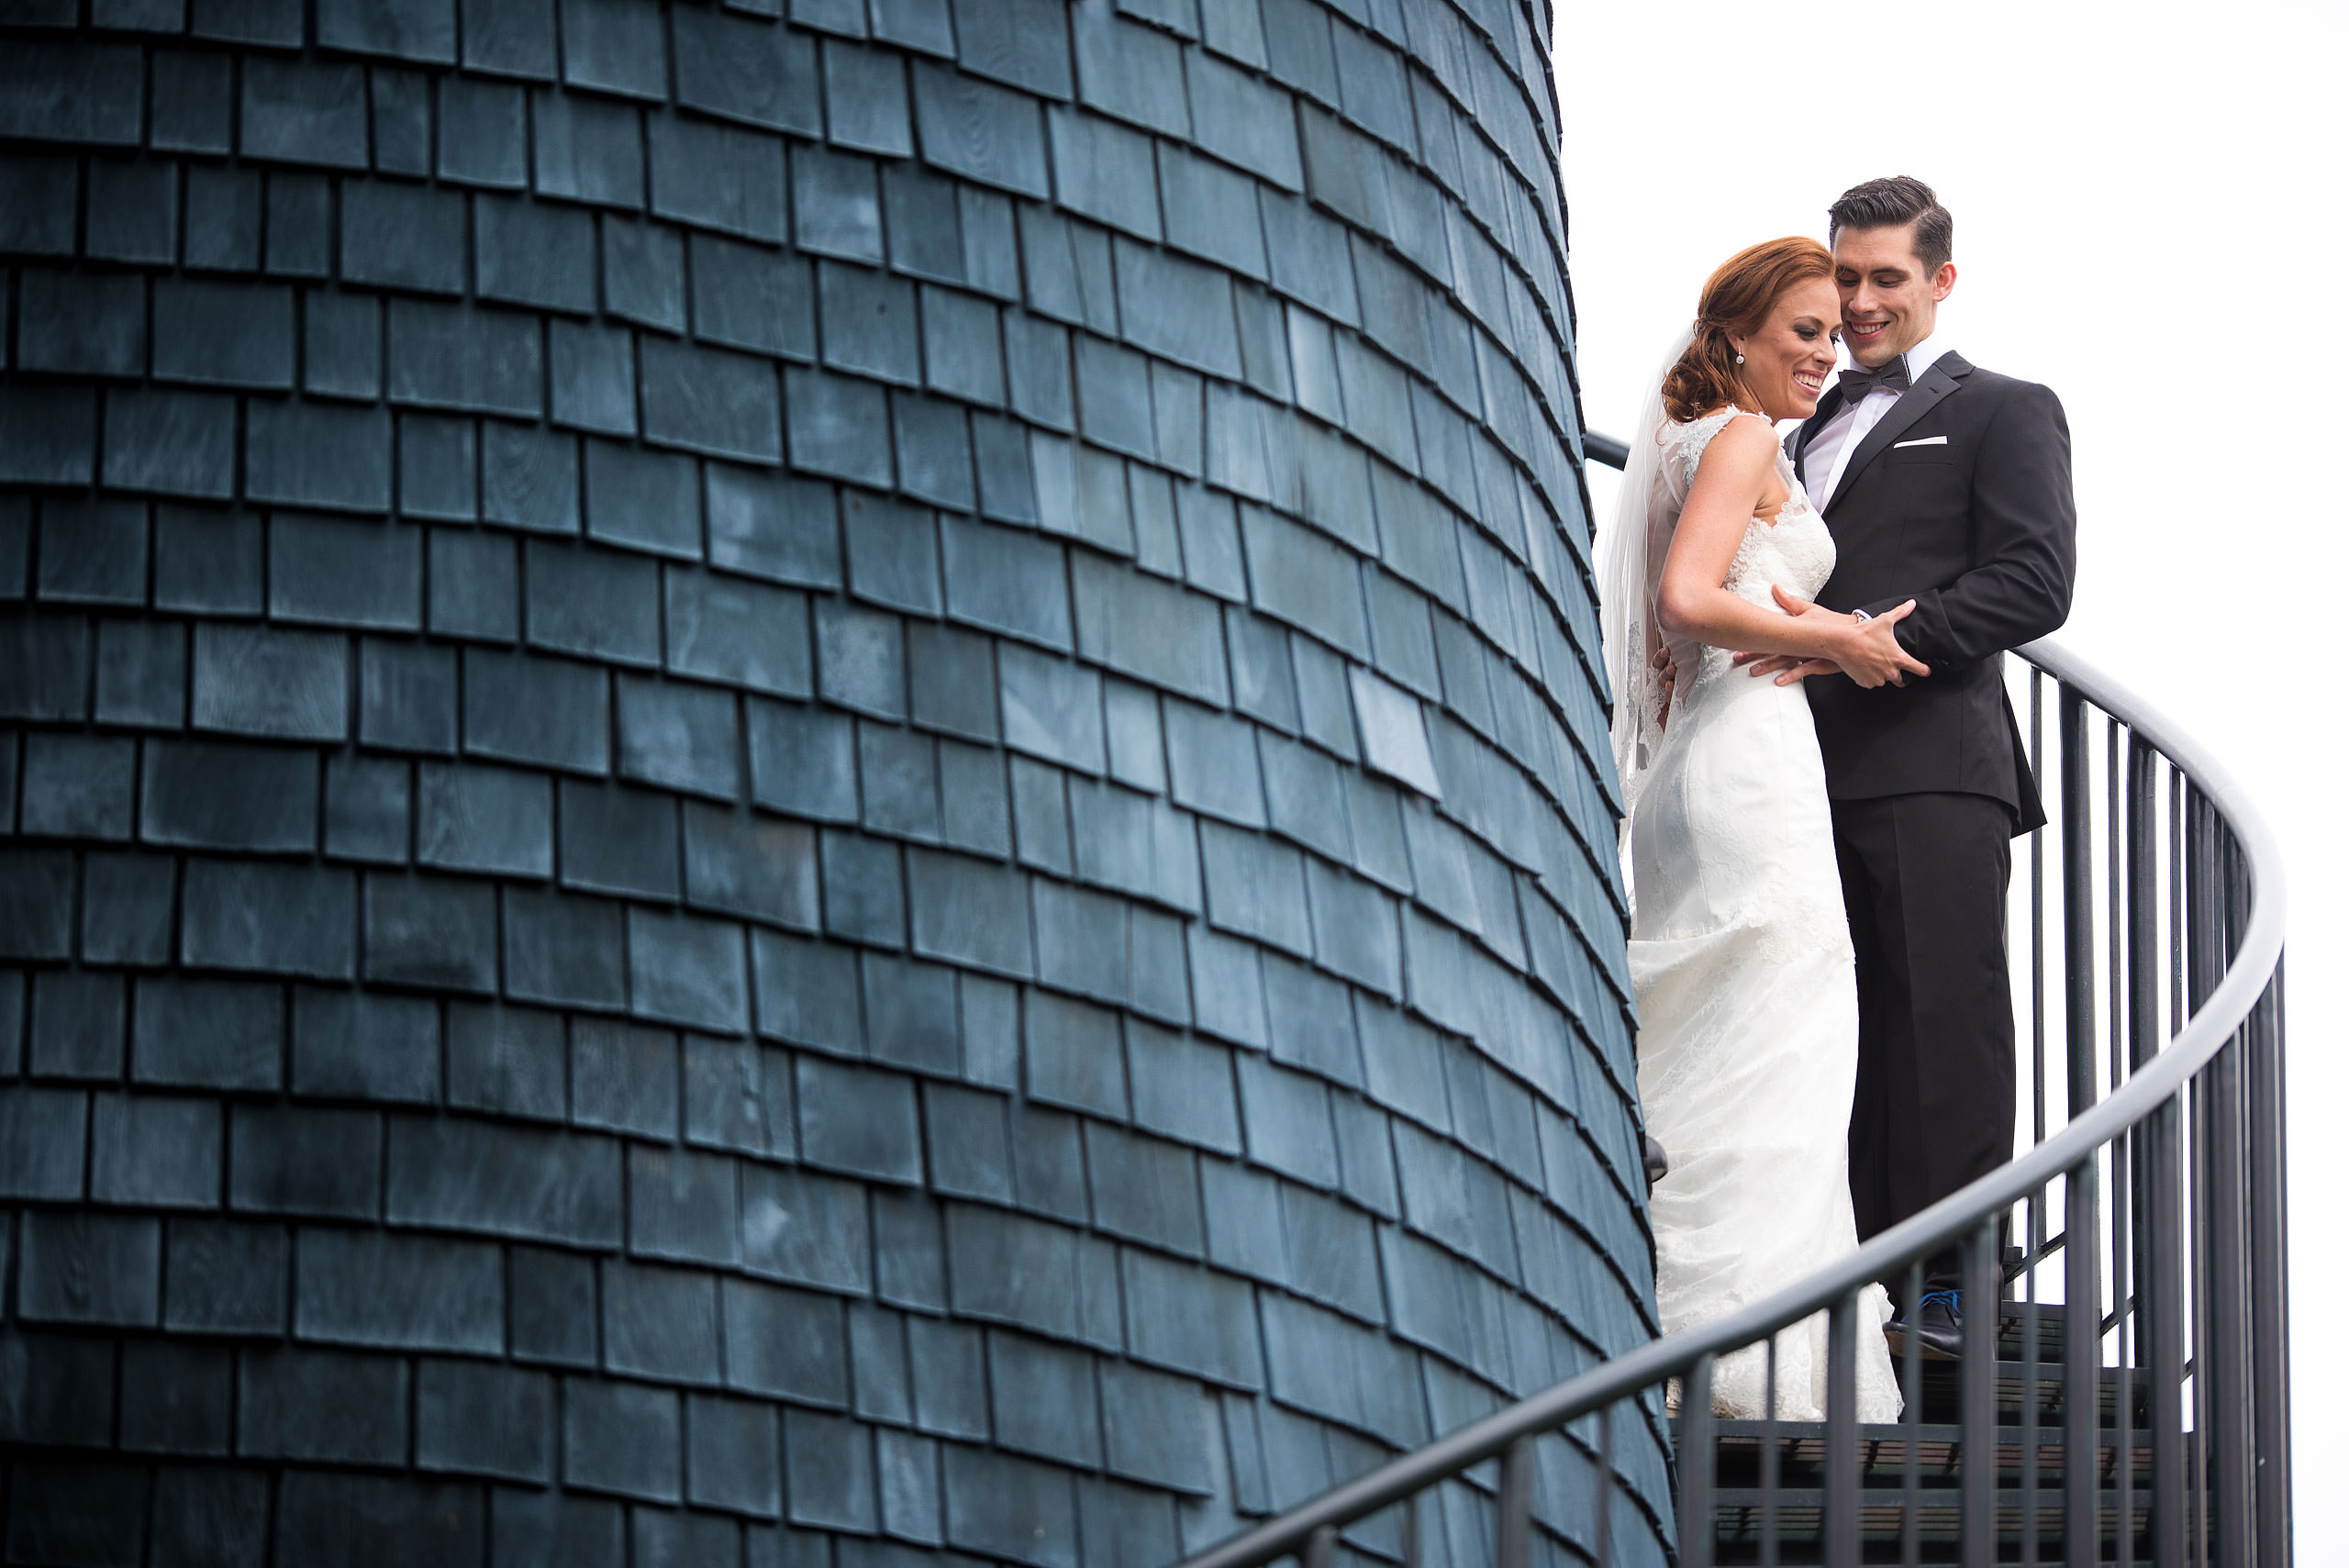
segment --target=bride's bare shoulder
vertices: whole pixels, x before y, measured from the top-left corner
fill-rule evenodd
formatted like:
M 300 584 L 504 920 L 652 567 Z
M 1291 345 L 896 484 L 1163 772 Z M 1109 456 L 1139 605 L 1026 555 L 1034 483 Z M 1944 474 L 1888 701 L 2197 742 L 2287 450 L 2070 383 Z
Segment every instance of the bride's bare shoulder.
M 1778 448 L 1774 426 L 1765 417 L 1740 412 L 1726 418 L 1707 438 L 1696 469 L 1699 476 L 1718 472 L 1735 473 L 1774 465 Z

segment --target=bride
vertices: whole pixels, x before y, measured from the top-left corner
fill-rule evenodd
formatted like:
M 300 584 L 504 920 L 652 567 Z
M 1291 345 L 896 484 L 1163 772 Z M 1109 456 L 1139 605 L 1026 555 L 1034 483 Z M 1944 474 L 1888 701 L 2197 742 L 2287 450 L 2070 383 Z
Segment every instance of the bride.
M 1829 250 L 1813 240 L 1793 237 L 1753 246 L 1731 258 L 1707 281 L 1689 338 L 1642 411 L 1617 524 L 1601 554 L 1605 653 L 1617 700 L 1613 739 L 1628 808 L 1633 917 L 1629 953 L 1639 1008 L 1638 1081 L 1648 1128 L 1672 1160 L 1651 1196 L 1659 1308 L 1667 1332 L 1707 1323 L 1777 1290 L 1856 1247 L 1845 1150 L 1857 1055 L 1854 976 L 1820 752 L 1801 686 L 1732 677 L 1731 650 L 1830 660 L 1863 687 L 1926 673 L 1892 636 L 1911 603 L 1868 620 L 1809 604 L 1834 565 L 1834 544 L 1780 449 L 1772 422 L 1809 417 L 1835 365 L 1840 314 Z M 1784 1418 L 1821 1419 L 1828 1396 L 1827 1326 L 1823 1313 L 1778 1335 L 1776 1412 Z M 1890 1312 L 1883 1289 L 1864 1294 L 1857 1383 L 1860 1420 L 1896 1419 L 1900 1401 L 1880 1324 Z M 1720 1359 L 1714 1373 L 1714 1407 L 1725 1418 L 1765 1417 L 1765 1347 L 1758 1343 Z

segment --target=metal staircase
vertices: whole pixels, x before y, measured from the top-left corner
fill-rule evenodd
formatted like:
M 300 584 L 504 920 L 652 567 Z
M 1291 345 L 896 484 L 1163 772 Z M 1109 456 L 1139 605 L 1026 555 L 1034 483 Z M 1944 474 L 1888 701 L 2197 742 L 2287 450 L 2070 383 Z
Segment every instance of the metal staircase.
M 2017 651 L 2033 762 L 2056 819 L 2032 838 L 2015 957 L 2030 970 L 2032 1148 L 1814 1275 L 1726 1319 L 1646 1344 L 1330 1490 L 1191 1558 L 1179 1568 L 1248 1568 L 1294 1558 L 1304 1568 L 1400 1561 L 1412 1568 L 1608 1564 L 2115 1563 L 2278 1568 L 2292 1561 L 2285 1216 L 2282 857 L 2265 825 L 2219 763 L 2127 690 L 2050 641 Z M 1908 1399 L 1899 1423 L 1862 1427 L 1853 1388 L 1863 1289 L 1876 1280 L 1921 1284 L 1921 1260 L 1954 1244 L 1965 1256 L 1966 1299 L 2002 1307 L 1967 1316 L 1964 1361 L 1897 1364 Z M 1714 1361 L 1823 1310 L 1829 1315 L 1831 1388 L 1825 1422 L 1727 1421 L 1710 1413 Z M 1641 1469 L 1660 1449 L 1673 1455 L 1668 1507 Z M 1665 1416 L 1664 1386 L 1680 1383 L 1686 1417 Z M 1595 439 L 1589 455 L 1620 463 L 1620 447 Z
M 2028 1539 L 2041 1562 L 2090 1560 L 2090 1553 L 2067 1554 L 2064 1530 L 2065 1379 L 2062 1309 L 2009 1303 L 2001 1318 L 1992 1375 L 1996 1433 L 1972 1452 L 1972 1466 L 1987 1474 L 2000 1559 L 2021 1562 Z M 1857 1531 L 1863 1562 L 1957 1562 L 1965 1560 L 1961 1509 L 1970 1457 L 1962 1418 L 1961 1367 L 1953 1362 L 1923 1363 L 1917 1421 L 1859 1428 Z M 1825 1507 L 1827 1438 L 1825 1423 L 1723 1421 L 1715 1423 L 1714 1562 L 1726 1565 L 1776 1562 L 1788 1568 L 1826 1562 L 1830 1545 Z M 2090 1468 L 2096 1562 L 2153 1562 L 2150 1380 L 2141 1369 L 2099 1368 L 2094 1393 L 2094 1440 Z

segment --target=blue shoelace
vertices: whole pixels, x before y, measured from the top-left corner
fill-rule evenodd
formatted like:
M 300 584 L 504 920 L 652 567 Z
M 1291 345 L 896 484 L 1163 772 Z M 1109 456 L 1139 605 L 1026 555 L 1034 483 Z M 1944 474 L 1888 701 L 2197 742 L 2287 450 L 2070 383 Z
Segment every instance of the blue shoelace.
M 1904 1318 L 1903 1322 L 1909 1321 L 1926 1307 L 1939 1302 L 1948 1307 L 1954 1319 L 1962 1323 L 1963 1318 L 1961 1293 L 1954 1289 L 1938 1289 L 1925 1292 L 1910 1313 Z

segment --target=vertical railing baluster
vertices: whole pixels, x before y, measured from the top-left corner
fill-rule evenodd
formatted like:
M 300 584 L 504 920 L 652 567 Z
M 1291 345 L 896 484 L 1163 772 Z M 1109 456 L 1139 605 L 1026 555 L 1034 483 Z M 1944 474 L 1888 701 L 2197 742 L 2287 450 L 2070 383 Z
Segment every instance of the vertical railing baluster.
M 2021 1343 L 2020 1417 L 2020 1562 L 2027 1567 L 2038 1563 L 2041 1542 L 2039 1529 L 2041 1335 L 2038 1292 L 2040 1271 L 2037 1261 L 2042 1242 L 2038 1204 L 2043 1200 L 2044 1187 L 2034 1189 L 2032 1216 L 2028 1241 L 2023 1317 L 2020 1326 Z
M 2184 892 L 2188 827 L 2184 774 L 2173 766 L 2168 771 L 2169 822 L 2169 1026 L 2166 1038 L 2173 1037 L 2184 1028 L 2188 1015 L 2184 991 L 2189 968 L 2186 957 L 2186 926 Z
M 2044 1142 L 2047 1136 L 2046 1078 L 2046 992 L 2045 829 L 2043 826 L 2031 834 L 2032 1071 L 2032 1146 Z M 2044 787 L 2043 677 L 2034 670 L 2031 684 L 2032 773 Z M 2035 1273 L 2043 1234 L 2044 1188 L 2026 1195 L 2025 1268 Z
M 2097 1214 L 2094 1162 L 2089 1160 L 2065 1173 L 2065 1340 L 2062 1367 L 2064 1518 L 2066 1562 L 2094 1561 L 2096 1552 L 2094 1471 L 2100 1292 L 2097 1285 L 2097 1245 L 2102 1228 Z M 2076 1120 L 2091 1108 L 2097 1097 L 2091 797 L 2088 772 L 2087 710 L 2083 695 L 2069 684 L 2059 684 L 2065 1078 L 2067 1119 Z
M 1996 1487 L 1998 1463 L 1996 1398 L 1998 1314 L 1976 1310 L 1963 1314 L 1964 1351 L 1960 1364 L 1960 1529 L 1965 1568 L 1992 1568 L 2001 1559 L 1996 1526 Z M 1964 1255 L 1965 1300 L 1992 1300 L 2003 1262 L 1999 1256 L 2001 1231 L 1997 1217 L 1987 1217 L 1965 1244 Z
M 1612 1523 L 1615 1480 L 1613 1451 L 1614 1405 L 1601 1407 L 1599 1416 L 1594 1557 L 1595 1568 L 1611 1568 L 1613 1559 L 1612 1541 Z
M 1859 1568 L 1858 1439 L 1856 1402 L 1857 1296 L 1847 1295 L 1830 1307 L 1830 1339 L 1822 1530 L 1826 1568 Z
M 1335 1527 L 1324 1525 L 1314 1531 L 1300 1559 L 1301 1568 L 1337 1568 L 1338 1530 Z
M 2066 1117 L 2076 1120 L 2095 1103 L 2095 993 L 2093 980 L 2092 833 L 2085 699 L 2076 690 L 2062 684 L 2058 698 L 2061 762 L 2063 927 L 2065 1020 Z M 2067 1216 L 2066 1250 L 2081 1245 L 2082 1234 L 2070 1229 Z M 2085 1244 L 2095 1245 L 2092 1233 Z
M 2099 1191 L 2109 1197 L 2107 1238 L 2113 1334 L 2114 1417 L 2111 1440 L 2115 1560 L 2118 1568 L 2133 1568 L 2135 1547 L 2132 1527 L 2135 1378 L 2132 1318 L 2133 1195 L 2130 1133 L 2124 1130 L 2107 1146 L 2108 1181 Z M 2125 801 L 2121 722 L 2108 713 L 2105 723 L 2106 832 L 2105 962 L 2107 1005 L 2105 1041 L 2108 1093 L 2117 1092 L 2126 1079 L 2129 934 L 2124 862 L 2130 841 Z
M 1684 1568 L 1712 1568 L 1718 1525 L 1715 1509 L 1715 1422 L 1712 1396 L 1713 1355 L 1700 1356 L 1683 1379 L 1679 1439 L 1680 1505 L 1680 1561 Z
M 2183 1429 L 2185 1364 L 2186 1255 L 2180 1151 L 2183 1095 L 2165 1100 L 2145 1122 L 2140 1135 L 2144 1151 L 2145 1221 L 2148 1247 L 2146 1279 L 2141 1284 L 2140 1310 L 2144 1321 L 2150 1422 L 2151 1471 L 2147 1480 L 2154 1568 L 2184 1568 L 2188 1557 L 2188 1491 L 2199 1490 L 2189 1474 Z
M 2205 1561 L 2203 1450 L 2199 1441 L 2188 1447 L 2184 1432 L 2205 1430 L 2202 1381 L 2187 1381 L 2202 1319 L 2200 1294 L 2203 1261 L 2199 1232 L 2192 1218 L 2199 1202 L 2199 1095 L 2191 1083 L 2172 1101 L 2174 1273 L 2178 1287 L 2165 1309 L 2177 1315 L 2176 1363 L 2181 1379 L 2171 1386 L 2169 1402 L 2178 1406 L 2176 1539 L 2179 1562 L 2199 1564 Z M 2175 1038 L 2184 1029 L 2189 1011 L 2186 997 L 2189 970 L 2185 894 L 2190 820 L 2184 772 L 2173 763 L 2166 771 L 2168 805 L 2168 1016 L 2164 1040 Z
M 2243 1105 L 2240 1127 L 2243 1216 L 2243 1324 L 2238 1365 L 2245 1381 L 2246 1458 L 2250 1491 L 2243 1542 L 2263 1563 L 2288 1562 L 2289 1539 L 2287 1393 L 2281 1379 L 2283 1307 L 2283 1217 L 2280 1063 L 2274 1041 L 2280 1004 L 2277 978 L 2273 976 L 2240 1032 L 2239 1093 Z M 2249 918 L 2252 889 L 2242 843 L 2228 831 L 2222 870 L 2228 931 L 2224 955 L 2230 967 L 2237 962 Z
M 2280 962 L 2252 1022 L 2249 1079 L 2252 1235 L 2251 1322 L 2254 1401 L 2254 1441 L 2258 1561 L 2262 1568 L 2280 1568 L 2290 1563 L 2292 1551 L 2286 1161 L 2283 1029 L 2283 967 Z
M 2038 1311 L 2039 1262 L 2045 1240 L 2047 1193 L 2044 1183 L 2026 1194 L 2021 1294 L 2024 1305 L 2021 1414 L 2020 1562 L 2031 1568 L 2038 1562 L 2037 1496 L 2039 1463 L 2037 1424 L 2039 1322 Z M 2046 1063 L 2047 964 L 2045 827 L 2031 835 L 2032 1054 L 2032 1144 L 2043 1143 L 2047 1138 Z M 2031 684 L 2032 771 L 2044 795 L 2045 771 L 2043 677 L 2035 671 Z M 2056 822 L 2067 825 L 2060 798 Z
M 2203 1320 L 2200 1293 L 2204 1269 L 2199 1229 L 2191 1217 L 2199 1211 L 2200 1173 L 2199 1086 L 2191 1081 L 2172 1102 L 2175 1142 L 2175 1273 L 2180 1288 L 2167 1308 L 2178 1315 L 2176 1363 L 2181 1375 L 2171 1395 L 2179 1405 L 2178 1561 L 2198 1565 L 2205 1562 L 2203 1444 L 2185 1442 L 2184 1432 L 2205 1430 L 2203 1381 L 2189 1374 Z M 2188 990 L 2191 970 L 2187 895 L 2192 817 L 2186 776 L 2174 763 L 2166 772 L 2169 801 L 2168 927 L 2169 1014 L 2164 1040 L 2174 1039 L 2190 1017 Z
M 1916 1568 L 1920 1560 L 1921 1524 L 1920 1519 L 1920 1461 L 1919 1451 L 1923 1401 L 1921 1341 L 1918 1334 L 1905 1334 L 1899 1378 L 1903 1396 L 1902 1419 L 1903 1430 L 1902 1495 L 1900 1527 L 1900 1551 L 1903 1568 Z M 1922 1297 L 1924 1274 L 1921 1262 L 1910 1263 L 1906 1279 L 1906 1299 L 1913 1302 Z
M 2121 744 L 2122 726 L 2109 715 L 2106 718 L 2106 808 L 2107 884 L 2105 896 L 2106 1053 L 2108 1095 L 2118 1090 L 2127 1078 L 2128 929 L 2124 860 L 2129 841 Z M 2108 1146 L 2110 1208 L 2109 1218 L 2110 1280 L 2114 1330 L 2114 1364 L 2124 1369 L 2132 1364 L 2132 1329 L 2126 1306 L 2132 1284 L 2132 1189 L 2127 1133 L 2123 1132 Z M 2125 1565 L 2130 1561 L 2125 1548 L 2119 1561 Z
M 2097 1525 L 2097 1456 L 2099 1375 L 2101 1366 L 2099 1323 L 2100 1295 L 2096 1239 L 2102 1228 L 2098 1214 L 2098 1181 L 2092 1158 L 2075 1168 L 2066 1175 L 2065 1327 L 2063 1374 L 2065 1562 L 2096 1562 L 2099 1557 Z
M 1403 1504 L 1403 1568 L 1422 1568 L 1424 1555 L 1421 1531 L 1423 1528 L 1422 1503 L 1428 1494 L 1423 1491 L 1410 1496 Z
M 2246 1026 L 2220 1052 L 2206 1073 L 2211 1084 L 2210 1207 L 2205 1217 L 2211 1236 L 2212 1392 L 2216 1418 L 2210 1442 L 2219 1472 L 2214 1506 L 2221 1562 L 2249 1566 L 2253 1561 L 2253 1400 L 2249 1350 L 2248 1173 L 2245 1121 Z M 2243 914 L 2237 905 L 2239 858 L 2232 837 L 2212 811 L 2210 895 L 2211 987 L 2222 973 Z
M 1778 1418 L 1778 1336 L 1774 1334 L 1766 1340 L 1765 1408 L 1759 1483 L 1761 1491 L 1759 1561 L 1762 1568 L 1779 1568 L 1779 1491 L 1781 1459 Z
M 2217 1183 L 2213 1156 L 2217 1059 L 2191 1079 L 2188 1122 L 2188 1199 L 2191 1211 L 2188 1236 L 2191 1251 L 2193 1440 L 2188 1449 L 2193 1477 L 2189 1534 L 2196 1563 L 2208 1565 L 2218 1550 L 2216 1490 L 2227 1462 L 2214 1448 L 2213 1434 L 2220 1421 L 2219 1363 L 2222 1354 L 2213 1334 L 2226 1285 L 2220 1278 L 2213 1212 Z M 2186 808 L 2184 872 L 2187 1018 L 2200 1008 L 2217 982 L 2218 917 L 2211 895 L 2215 877 L 2214 817 L 2198 789 L 2188 780 L 2183 790 Z
M 2071 684 L 2055 687 L 2055 717 L 2063 762 L 2063 1043 L 2065 1047 L 2065 1117 L 2076 1122 L 2096 1102 L 2096 902 L 2090 890 L 2094 844 L 2088 789 L 2088 704 Z M 2096 1218 L 2096 1163 L 2087 1162 L 2065 1172 L 2063 1230 L 2065 1264 L 2063 1373 L 2063 1528 L 2065 1562 L 2096 1555 L 2096 1370 L 2098 1366 L 2098 1290 L 2096 1286 L 2096 1242 L 2102 1227 Z
M 2189 1318 L 2188 1338 L 2191 1396 L 2187 1450 L 2190 1473 L 2188 1536 L 2195 1568 L 2209 1568 L 2213 1548 L 2211 1493 L 2215 1482 L 2210 1437 L 2213 1428 L 2210 1327 L 2211 1321 L 2210 1282 L 2211 1257 L 2208 1236 L 2209 1183 L 2209 1090 L 2207 1077 L 2198 1075 L 2190 1084 L 2186 1119 L 2186 1181 Z
M 2165 1106 L 2127 1134 L 2136 1240 L 2125 1278 L 2136 1329 L 2132 1340 L 2147 1402 L 2150 1472 L 2147 1497 L 2153 1561 L 2162 1564 L 2163 1511 L 2175 1510 L 2183 1478 L 2176 1473 L 2177 1388 L 2154 1340 L 2157 1318 L 2172 1319 L 2169 1348 L 2176 1352 L 2174 1270 L 2164 1271 L 2159 1260 L 2174 1257 L 2177 1241 L 2172 1206 L 2157 1205 L 2153 1193 L 2157 1183 L 2176 1180 L 2174 1146 L 2165 1165 L 2161 1141 L 2171 1113 Z M 2128 1062 L 2132 1074 L 2161 1049 L 2160 1006 L 2158 759 L 2152 748 L 2132 733 L 2129 745 L 2127 879 Z M 2128 1425 L 2122 1503 L 2126 1518 L 2134 1519 L 2135 1451 L 2133 1421 Z M 2162 1431 L 2165 1405 L 2171 1434 L 2165 1446 Z
M 1534 1442 L 1530 1436 L 1514 1440 L 1504 1453 L 1497 1500 L 1496 1568 L 1532 1568 L 1531 1502 L 1534 1475 Z

